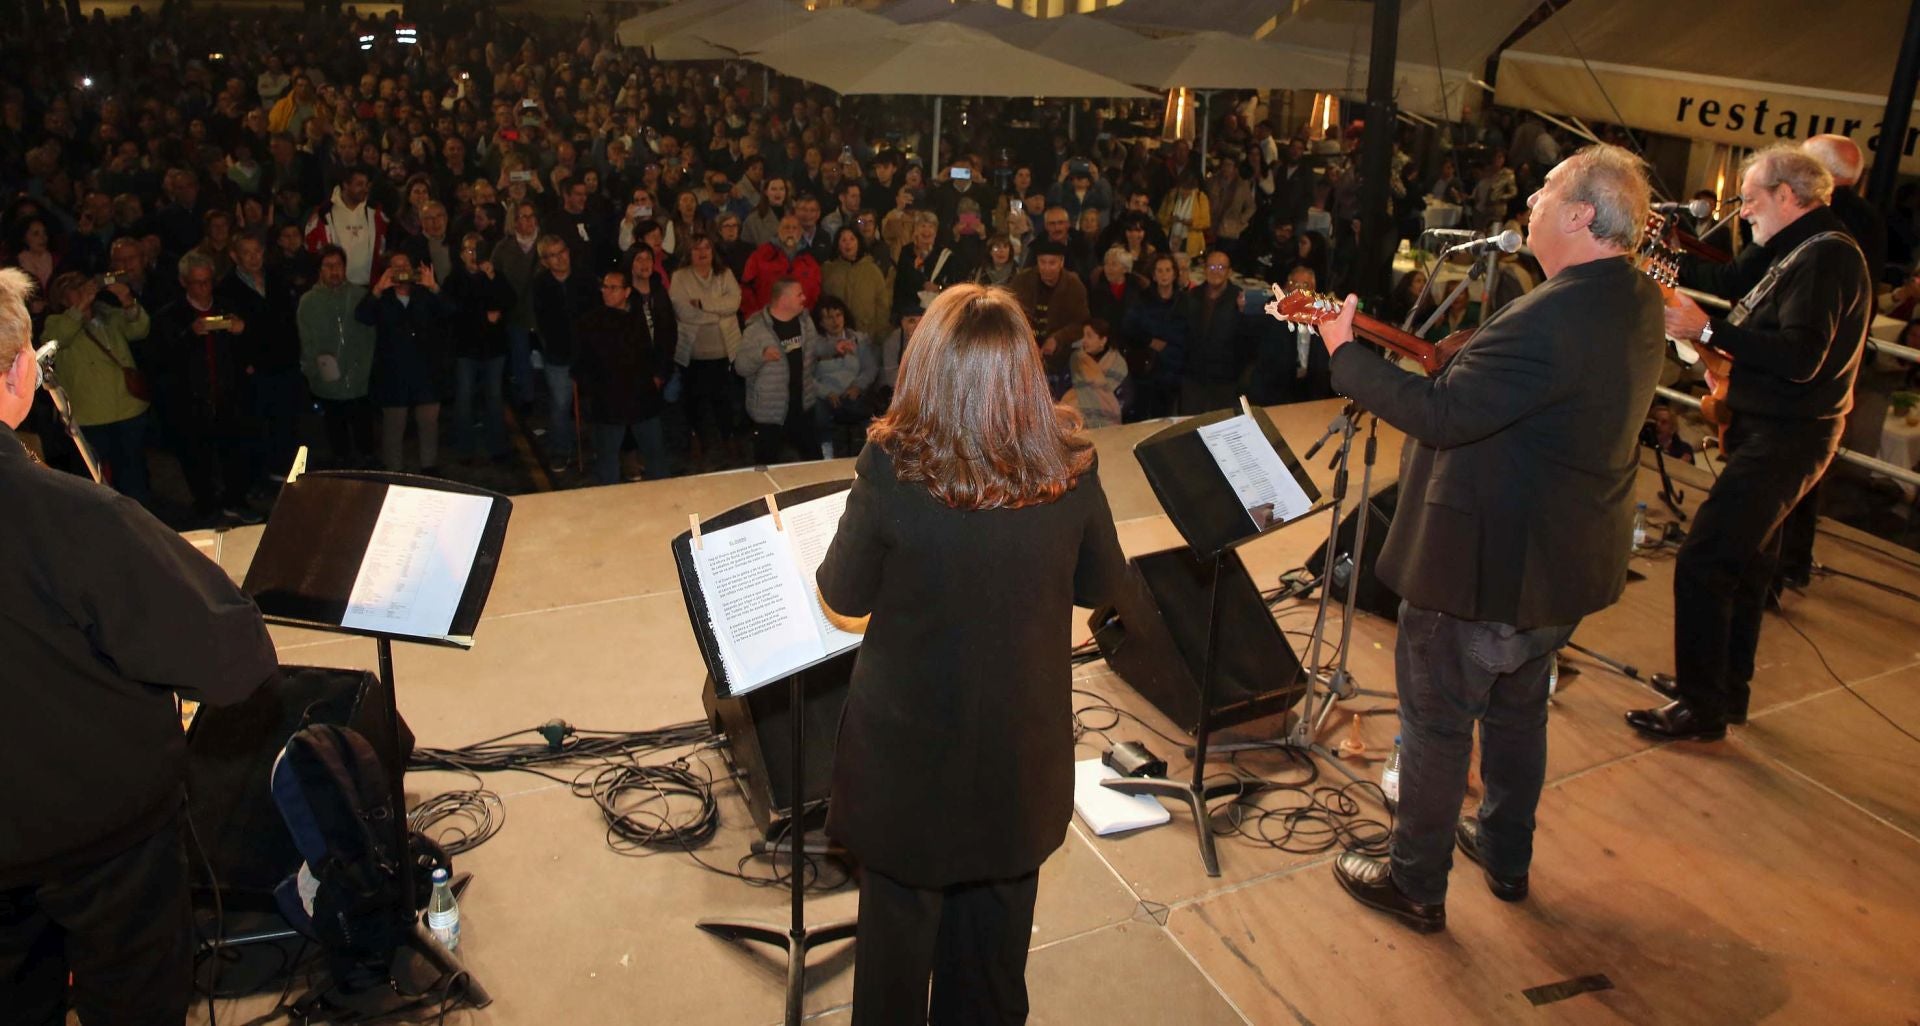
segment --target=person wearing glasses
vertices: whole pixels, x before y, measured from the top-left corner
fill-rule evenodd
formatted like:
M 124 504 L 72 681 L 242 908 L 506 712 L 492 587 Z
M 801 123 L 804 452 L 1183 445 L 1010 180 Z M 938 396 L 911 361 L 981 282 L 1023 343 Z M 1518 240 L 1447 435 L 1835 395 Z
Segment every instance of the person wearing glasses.
M 1190 415 L 1228 408 L 1237 404 L 1241 374 L 1251 357 L 1251 348 L 1240 319 L 1241 289 L 1230 281 L 1231 263 L 1226 253 L 1214 248 L 1203 255 L 1203 283 L 1185 292 L 1181 307 L 1186 328 L 1179 398 L 1179 414 Z
M 594 450 L 593 474 L 596 484 L 614 484 L 620 480 L 620 453 L 626 438 L 633 437 L 642 461 L 642 476 L 650 480 L 669 476 L 669 464 L 660 417 L 664 404 L 661 390 L 672 369 L 671 341 L 656 341 L 648 321 L 633 307 L 633 286 L 629 271 L 611 270 L 599 276 L 600 306 L 583 313 L 576 325 L 571 372 L 579 388 L 583 418 L 589 427 Z
M 842 521 L 814 580 L 825 605 L 843 616 L 868 618 L 848 691 L 835 758 L 827 831 L 858 857 L 862 869 L 852 1017 L 855 1026 L 934 1022 L 1019 1023 L 1029 1014 L 1025 972 L 1040 865 L 1063 843 L 1071 814 L 1073 785 L 1069 649 L 1073 608 L 1111 601 L 1125 565 L 1092 450 L 1075 411 L 1052 404 L 1034 333 L 1017 301 L 1005 290 L 963 282 L 936 297 L 900 366 L 892 409 L 869 429 Z M 994 581 L 991 589 L 954 589 L 961 579 Z

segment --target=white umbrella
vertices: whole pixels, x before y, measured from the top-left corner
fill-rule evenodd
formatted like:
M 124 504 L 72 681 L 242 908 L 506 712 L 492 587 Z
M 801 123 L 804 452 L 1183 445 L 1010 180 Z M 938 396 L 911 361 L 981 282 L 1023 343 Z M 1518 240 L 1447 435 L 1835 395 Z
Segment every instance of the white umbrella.
M 742 0 L 682 0 L 624 20 L 616 27 L 616 38 L 620 45 L 632 47 L 645 47 L 678 28 L 738 4 Z
M 791 26 L 789 19 L 808 14 L 807 9 L 792 0 L 734 0 L 727 7 L 679 24 L 653 41 L 652 52 L 656 60 L 721 60 L 737 56 L 733 50 L 716 45 L 709 36 L 714 33 L 722 33 L 730 26 L 770 24 Z
M 852 39 L 875 35 L 900 28 L 898 24 L 875 14 L 852 7 L 835 7 L 810 12 L 801 7 L 794 7 L 798 15 L 738 22 L 722 19 L 704 22 L 694 32 L 708 42 L 744 54 L 789 47 L 826 46 Z
M 1082 67 L 1110 74 L 1117 67 L 1127 67 L 1127 52 L 1151 42 L 1149 38 L 1115 24 L 1079 14 L 1042 19 L 1024 18 L 1019 22 L 988 29 L 995 35 L 1026 50 Z
M 1247 38 L 1262 37 L 1293 10 L 1293 0 L 1127 0 L 1095 12 L 1094 17 L 1156 35 L 1210 31 L 1218 31 Z M 1356 5 L 1369 10 L 1371 5 Z

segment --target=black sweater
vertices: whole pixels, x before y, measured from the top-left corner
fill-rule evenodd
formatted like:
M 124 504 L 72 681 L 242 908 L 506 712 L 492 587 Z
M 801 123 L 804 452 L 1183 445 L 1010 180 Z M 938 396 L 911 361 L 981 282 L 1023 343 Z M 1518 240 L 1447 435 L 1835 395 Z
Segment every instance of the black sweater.
M 1729 385 L 1728 406 L 1737 413 L 1773 418 L 1817 420 L 1844 416 L 1851 409 L 1853 387 L 1872 310 L 1873 292 L 1861 254 L 1850 240 L 1829 239 L 1816 243 L 1799 257 L 1740 327 L 1721 317 L 1713 317 L 1711 342 L 1733 356 L 1734 366 Z M 1811 210 L 1777 233 L 1768 243 L 1776 261 L 1784 258 L 1802 242 L 1821 232 L 1846 231 L 1844 223 L 1827 207 Z
M 0 648 L 8 657 L 2 693 L 8 709 L 0 724 L 0 852 L 0 889 L 41 882 L 50 872 L 107 860 L 150 835 L 181 810 L 186 747 L 174 695 L 222 705 L 242 700 L 277 671 L 276 654 L 257 609 L 218 566 L 132 501 L 82 479 L 36 465 L 10 428 L 0 427 L 0 550 Z

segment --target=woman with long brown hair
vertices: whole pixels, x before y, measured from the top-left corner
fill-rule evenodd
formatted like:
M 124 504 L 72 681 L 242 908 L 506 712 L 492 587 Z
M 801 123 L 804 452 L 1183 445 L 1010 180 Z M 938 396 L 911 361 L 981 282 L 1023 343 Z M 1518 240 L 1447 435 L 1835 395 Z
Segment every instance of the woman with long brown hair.
M 1017 301 L 1003 289 L 958 283 L 935 299 L 903 355 L 891 409 L 871 427 L 838 533 L 816 579 L 824 602 L 841 615 L 870 617 L 853 673 L 838 738 L 828 830 L 860 859 L 862 876 L 853 1019 L 856 1026 L 928 1021 L 929 981 L 935 1022 L 1022 1022 L 1028 1013 L 1024 975 L 1039 866 L 1062 843 L 1071 813 L 1073 745 L 1069 658 L 1072 607 L 1108 602 L 1121 581 L 1123 563 L 1110 511 L 1078 413 L 1052 404 L 1035 338 Z

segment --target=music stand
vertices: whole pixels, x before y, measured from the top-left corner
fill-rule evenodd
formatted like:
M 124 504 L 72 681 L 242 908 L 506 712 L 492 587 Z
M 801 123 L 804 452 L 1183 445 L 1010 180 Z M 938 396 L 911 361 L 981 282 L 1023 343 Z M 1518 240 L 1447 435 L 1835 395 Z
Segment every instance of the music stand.
M 1219 644 L 1223 572 L 1242 572 L 1236 548 L 1253 538 L 1309 515 L 1320 493 L 1263 410 L 1247 405 L 1243 398 L 1240 409 L 1216 412 L 1185 419 L 1136 444 L 1134 452 L 1156 497 L 1196 557 L 1209 564 L 1209 606 L 1190 779 L 1182 782 L 1163 778 L 1123 778 L 1104 781 L 1104 786 L 1122 793 L 1185 801 L 1191 811 L 1202 861 L 1208 877 L 1219 877 L 1220 870 L 1208 804 L 1219 798 L 1263 789 L 1237 780 L 1207 784 L 1205 778 Z M 1266 522 L 1258 523 L 1216 461 L 1199 430 L 1243 414 L 1249 415 L 1309 501 L 1289 516 L 1270 509 Z
M 470 648 L 501 557 L 512 506 L 511 499 L 494 492 L 440 479 L 384 472 L 326 471 L 292 476 L 280 491 L 242 586 L 270 623 L 373 638 L 391 723 L 400 724 L 392 650 L 393 641 Z M 350 601 L 381 522 L 390 491 L 396 487 L 486 499 L 489 503 L 451 618 L 438 632 L 396 618 L 391 629 L 377 629 L 351 613 Z M 404 795 L 404 777 L 408 755 L 400 730 L 394 730 L 395 750 L 385 754 L 395 810 L 391 842 L 400 865 L 399 886 L 412 926 L 402 943 L 446 979 L 464 976 L 462 998 L 476 1008 L 492 1000 L 481 982 L 420 924 Z M 414 537 L 421 550 L 434 547 L 441 524 L 434 523 Z
M 791 748 L 789 826 L 784 841 L 769 842 L 762 850 L 776 855 L 783 844 L 790 857 L 790 916 L 786 926 L 759 920 L 703 918 L 695 926 L 725 940 L 753 941 L 786 950 L 785 1024 L 796 1026 L 802 1021 L 807 952 L 814 947 L 854 937 L 858 919 L 841 920 L 814 927 L 807 926 L 805 911 L 805 883 L 801 860 L 809 851 L 806 845 L 805 730 L 806 667 L 785 677 L 790 693 Z M 712 633 L 712 620 L 698 580 L 693 553 L 693 533 L 690 529 L 676 537 L 671 544 L 690 621 L 717 695 L 735 698 L 752 689 L 752 682 L 734 681 L 721 657 L 719 643 Z M 768 515 L 771 509 L 765 499 L 757 499 L 700 522 L 701 533 L 721 530 Z M 775 493 L 773 498 L 782 509 L 848 489 L 852 481 L 843 480 L 801 486 Z

